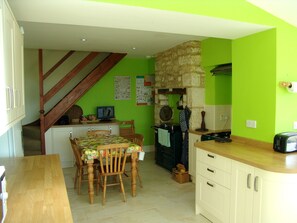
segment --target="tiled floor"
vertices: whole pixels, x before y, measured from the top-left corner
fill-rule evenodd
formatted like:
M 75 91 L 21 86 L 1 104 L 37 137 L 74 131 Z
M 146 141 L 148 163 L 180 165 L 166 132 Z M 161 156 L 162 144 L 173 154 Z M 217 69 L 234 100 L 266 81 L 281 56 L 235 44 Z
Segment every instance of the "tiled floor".
M 122 202 L 122 197 L 118 187 L 111 187 L 107 188 L 107 199 L 104 207 L 101 203 L 101 193 L 95 197 L 94 204 L 90 205 L 88 201 L 87 182 L 83 183 L 82 191 L 82 195 L 77 195 L 76 191 L 73 187 L 74 168 L 69 168 L 63 169 L 69 198 L 74 222 L 81 223 L 87 222 L 90 223 L 94 222 L 107 223 L 139 223 L 193 223 L 209 223 L 209 221 L 199 215 L 195 215 L 195 210 L 194 206 L 195 198 L 195 185 L 191 183 L 180 184 L 171 179 L 170 172 L 154 164 L 154 153 L 146 153 L 145 160 L 140 162 L 140 168 L 144 188 L 137 187 L 137 196 L 132 198 L 130 187 L 130 178 L 125 178 L 125 188 L 127 199 L 126 203 Z

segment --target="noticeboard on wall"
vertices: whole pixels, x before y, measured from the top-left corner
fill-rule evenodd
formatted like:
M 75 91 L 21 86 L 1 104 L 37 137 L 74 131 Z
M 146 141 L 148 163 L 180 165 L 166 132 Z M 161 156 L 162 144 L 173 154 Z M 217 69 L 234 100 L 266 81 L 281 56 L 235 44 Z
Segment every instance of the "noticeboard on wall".
M 154 101 L 153 95 L 153 88 L 155 80 L 155 77 L 151 75 L 145 75 L 143 76 L 136 76 L 136 104 L 139 105 L 152 105 Z
M 115 76 L 114 79 L 114 96 L 115 100 L 130 100 L 131 98 L 131 77 L 129 76 Z

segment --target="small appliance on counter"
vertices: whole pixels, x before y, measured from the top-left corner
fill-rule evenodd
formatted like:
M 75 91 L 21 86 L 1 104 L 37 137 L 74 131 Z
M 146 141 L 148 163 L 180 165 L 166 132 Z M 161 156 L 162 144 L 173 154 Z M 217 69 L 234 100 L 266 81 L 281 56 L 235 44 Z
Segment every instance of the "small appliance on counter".
M 275 135 L 273 145 L 273 149 L 278 152 L 286 153 L 293 152 L 297 151 L 297 133 L 295 132 L 284 132 Z

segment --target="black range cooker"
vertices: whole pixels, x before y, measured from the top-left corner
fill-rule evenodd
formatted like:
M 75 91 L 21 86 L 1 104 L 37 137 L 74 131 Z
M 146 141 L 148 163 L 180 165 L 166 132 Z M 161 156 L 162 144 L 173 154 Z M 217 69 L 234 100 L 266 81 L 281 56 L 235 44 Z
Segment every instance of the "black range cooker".
M 157 126 L 154 126 L 155 132 L 155 162 L 162 167 L 170 171 L 181 161 L 182 147 L 182 145 L 183 141 L 181 128 L 179 124 L 173 123 L 163 123 Z M 164 145 L 160 144 L 162 143 L 160 139 L 159 138 L 159 129 L 167 131 L 169 135 L 170 139 L 170 146 L 168 145 Z

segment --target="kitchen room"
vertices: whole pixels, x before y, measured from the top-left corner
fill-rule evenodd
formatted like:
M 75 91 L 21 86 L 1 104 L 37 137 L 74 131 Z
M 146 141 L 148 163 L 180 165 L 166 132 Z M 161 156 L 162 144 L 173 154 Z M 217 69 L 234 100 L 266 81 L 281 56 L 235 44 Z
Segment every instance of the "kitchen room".
M 232 41 L 232 62 L 233 66 L 232 87 L 232 134 L 244 137 L 267 142 L 271 142 L 275 134 L 282 131 L 293 131 L 292 123 L 296 120 L 292 101 L 297 95 L 289 94 L 285 89 L 278 87 L 278 82 L 283 80 L 288 81 L 294 81 L 296 70 L 292 61 L 292 56 L 288 59 L 288 51 L 294 55 L 296 44 L 294 38 L 296 35 L 296 28 L 274 18 L 267 24 L 284 28 L 285 31 L 272 29 L 268 31 L 237 39 Z M 245 127 L 246 120 L 253 120 L 257 121 L 257 129 Z M 257 12 L 265 18 L 270 16 L 250 5 L 252 12 Z M 149 141 L 147 145 L 153 144 L 153 134 L 149 133 L 147 137 Z M 224 17 L 232 19 L 236 19 L 237 16 L 225 13 Z M 147 125 L 139 130 L 148 129 Z M 251 18 L 248 22 L 257 22 Z M 153 118 L 147 123 L 152 124 Z M 220 62 L 216 62 L 213 64 L 220 64 Z M 271 64 L 278 64 L 272 67 Z M 211 122 L 206 122 L 208 126 Z M 212 15 L 213 11 L 208 13 Z M 206 96 L 208 90 L 206 87 Z M 3 151 L 7 155 L 7 151 Z M 146 73 L 151 73 L 151 70 Z M 134 72 L 139 74 L 139 71 Z

